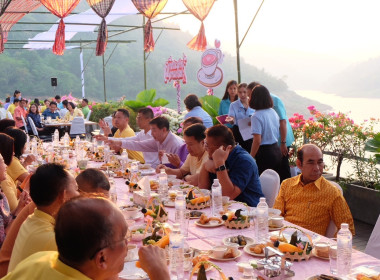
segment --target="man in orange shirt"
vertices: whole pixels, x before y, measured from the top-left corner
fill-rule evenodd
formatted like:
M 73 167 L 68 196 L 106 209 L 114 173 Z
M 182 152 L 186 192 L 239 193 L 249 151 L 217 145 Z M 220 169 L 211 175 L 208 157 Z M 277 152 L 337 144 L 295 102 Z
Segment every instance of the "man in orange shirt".
M 288 221 L 322 235 L 325 235 L 331 219 L 339 230 L 342 223 L 348 223 L 352 233 L 355 234 L 353 219 L 349 208 L 340 190 L 322 176 L 324 165 L 322 152 L 318 147 L 312 144 L 305 144 L 297 152 L 297 167 L 303 172 L 299 175 L 283 181 L 280 190 L 273 207 L 282 211 L 281 215 Z
M 17 127 L 21 129 L 24 129 L 24 123 L 22 119 L 22 116 L 26 121 L 27 112 L 25 109 L 26 104 L 26 100 L 25 99 L 21 99 L 18 106 L 15 108 L 13 116 L 15 120 L 16 124 L 16 128 Z

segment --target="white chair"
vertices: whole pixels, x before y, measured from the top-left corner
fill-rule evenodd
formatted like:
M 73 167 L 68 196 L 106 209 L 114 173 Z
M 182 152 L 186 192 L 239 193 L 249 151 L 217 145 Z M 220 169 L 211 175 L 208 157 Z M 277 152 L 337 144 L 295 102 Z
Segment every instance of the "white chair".
M 90 119 L 90 115 L 91 117 L 92 110 L 89 110 L 88 115 L 87 113 L 86 121 L 89 121 Z
M 268 205 L 268 207 L 272 208 L 279 191 L 280 185 L 280 178 L 277 172 L 271 169 L 266 169 L 260 176 L 260 180 L 262 191 L 266 199 L 266 201 Z
M 28 121 L 32 130 L 34 136 L 38 137 L 39 138 L 45 142 L 52 141 L 52 136 L 46 135 L 39 135 L 39 133 L 37 129 L 33 120 L 29 117 L 28 116 Z
M 72 122 L 71 125 L 70 132 L 70 136 L 71 138 L 75 138 L 78 134 L 81 137 L 85 137 L 86 132 L 85 127 L 85 121 L 83 117 L 75 117 Z
M 13 120 L 14 119 L 12 115 L 8 110 L 7 112 L 7 118 Z
M 333 238 L 334 237 L 336 232 L 337 232 L 337 228 L 335 224 L 331 219 L 330 222 L 326 231 L 326 237 L 331 238 Z M 342 195 L 343 195 L 343 190 L 339 184 L 333 181 L 328 181 L 331 183 L 337 188 L 339 189 Z
M 27 135 L 28 133 L 28 129 L 26 121 L 24 117 L 22 115 L 21 117 L 24 125 L 24 129 L 26 133 Z
M 370 237 L 366 246 L 365 253 L 370 255 L 376 258 L 380 259 L 380 215 L 379 217 L 372 232 Z
M 7 110 L 4 108 L 0 108 L 0 119 L 3 119 L 7 117 Z

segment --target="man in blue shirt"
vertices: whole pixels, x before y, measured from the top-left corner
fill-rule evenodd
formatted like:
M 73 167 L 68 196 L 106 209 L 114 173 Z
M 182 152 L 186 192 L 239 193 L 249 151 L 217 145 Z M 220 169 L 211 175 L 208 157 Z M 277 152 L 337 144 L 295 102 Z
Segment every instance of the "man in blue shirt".
M 58 95 L 56 95 L 55 98 L 57 105 L 58 110 L 64 109 L 64 107 L 61 101 L 61 97 Z
M 257 165 L 255 161 L 248 152 L 238 145 L 235 145 L 235 141 L 231 130 L 225 126 L 221 125 L 216 125 L 206 130 L 205 147 L 210 159 L 202 165 L 199 177 L 199 188 L 210 189 L 213 179 L 218 179 L 222 187 L 222 194 L 229 197 L 234 200 L 246 203 L 247 205 L 256 207 L 259 201 L 260 197 L 264 197 L 261 187 Z
M 48 108 L 44 111 L 42 115 L 43 115 L 46 120 L 48 118 L 46 117 L 51 117 L 51 119 L 55 119 L 60 117 L 59 113 L 57 109 L 57 103 L 53 101 L 53 102 L 50 103 L 49 108 Z
M 184 99 L 184 103 L 188 112 L 185 116 L 184 118 L 185 120 L 190 117 L 197 117 L 201 118 L 205 127 L 208 128 L 212 126 L 213 122 L 211 117 L 206 111 L 202 109 L 202 105 L 199 100 L 197 96 L 194 94 L 190 94 Z

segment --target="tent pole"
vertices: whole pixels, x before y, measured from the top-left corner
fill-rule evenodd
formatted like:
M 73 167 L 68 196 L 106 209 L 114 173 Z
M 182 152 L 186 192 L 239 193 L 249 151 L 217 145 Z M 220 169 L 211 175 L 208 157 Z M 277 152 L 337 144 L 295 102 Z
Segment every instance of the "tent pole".
M 83 50 L 81 46 L 80 49 L 80 56 L 81 72 L 81 77 L 82 93 L 82 98 L 85 98 L 85 90 L 84 77 L 84 73 L 83 56 Z
M 235 26 L 236 44 L 236 49 L 237 63 L 237 67 L 238 83 L 241 83 L 241 79 L 240 60 L 240 51 L 239 36 L 238 17 L 238 11 L 237 0 L 233 0 L 234 2 L 235 20 Z
M 102 55 L 103 71 L 103 77 L 104 93 L 104 101 L 107 102 L 106 87 L 106 82 L 105 67 L 104 54 Z
M 144 88 L 146 91 L 147 87 L 147 82 L 146 65 L 146 56 L 144 48 L 145 36 L 145 17 L 143 14 L 143 24 L 144 28 L 142 29 L 143 31 L 143 58 L 144 62 L 143 60 L 144 72 Z

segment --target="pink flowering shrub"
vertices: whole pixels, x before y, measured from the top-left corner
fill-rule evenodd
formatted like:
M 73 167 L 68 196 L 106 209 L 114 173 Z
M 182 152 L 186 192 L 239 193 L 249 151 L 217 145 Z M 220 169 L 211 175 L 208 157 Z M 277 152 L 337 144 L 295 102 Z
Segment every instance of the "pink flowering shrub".
M 152 109 L 154 116 L 155 117 L 159 116 L 163 116 L 167 118 L 169 121 L 170 131 L 178 135 L 182 135 L 182 131 L 183 131 L 182 127 L 182 123 L 184 119 L 186 112 L 182 112 L 181 114 L 178 114 L 177 110 L 175 110 L 168 108 L 160 106 L 158 107 L 153 107 L 149 105 L 148 108 Z

